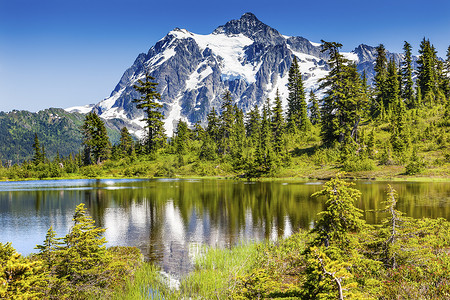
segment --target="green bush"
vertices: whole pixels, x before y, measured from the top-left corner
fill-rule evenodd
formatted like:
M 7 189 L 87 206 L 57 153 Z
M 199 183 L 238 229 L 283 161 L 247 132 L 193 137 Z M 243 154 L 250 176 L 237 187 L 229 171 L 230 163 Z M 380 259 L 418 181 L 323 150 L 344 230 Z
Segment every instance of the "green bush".
M 375 163 L 372 159 L 355 157 L 354 159 L 348 159 L 343 162 L 342 167 L 341 167 L 343 171 L 349 172 L 366 171 L 370 171 L 375 169 Z

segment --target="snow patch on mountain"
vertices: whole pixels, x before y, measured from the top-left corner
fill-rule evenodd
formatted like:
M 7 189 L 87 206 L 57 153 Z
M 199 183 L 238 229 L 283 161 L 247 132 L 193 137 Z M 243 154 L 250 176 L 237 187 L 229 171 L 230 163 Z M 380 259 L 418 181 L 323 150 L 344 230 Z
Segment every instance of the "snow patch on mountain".
M 201 84 L 201 82 L 211 74 L 213 73 L 213 71 L 211 67 L 204 64 L 201 64 L 197 69 L 197 70 L 192 73 L 189 78 L 186 82 L 186 90 L 190 90 L 198 88 Z
M 80 113 L 85 114 L 89 113 L 95 105 L 96 104 L 87 104 L 89 105 L 80 106 L 76 106 L 63 109 L 68 112 L 76 112 Z
M 215 33 L 207 35 L 194 34 L 184 29 L 177 29 L 168 33 L 179 39 L 193 38 L 201 51 L 209 49 L 219 58 L 220 62 L 221 72 L 224 79 L 232 80 L 242 78 L 249 83 L 254 83 L 256 80 L 255 76 L 257 71 L 254 65 L 243 63 L 245 59 L 245 46 L 253 45 L 253 41 L 249 38 L 241 34 L 231 36 L 221 33 Z M 169 53 L 173 56 L 172 52 Z
M 98 106 L 100 107 L 102 112 L 105 112 L 101 114 L 103 118 L 107 118 L 106 115 L 107 115 L 107 111 L 111 109 L 114 105 L 117 100 L 121 95 L 125 89 L 126 88 L 123 88 L 117 92 L 110 97 L 105 99 L 104 100 L 100 102 Z

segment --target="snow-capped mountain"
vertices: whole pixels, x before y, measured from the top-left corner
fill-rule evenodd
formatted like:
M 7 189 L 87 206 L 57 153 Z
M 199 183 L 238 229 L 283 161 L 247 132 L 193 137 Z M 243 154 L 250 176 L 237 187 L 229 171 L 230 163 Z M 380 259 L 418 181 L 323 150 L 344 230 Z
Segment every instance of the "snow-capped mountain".
M 165 124 L 167 134 L 171 136 L 179 118 L 183 119 L 192 124 L 198 121 L 204 122 L 208 113 L 212 107 L 220 110 L 221 97 L 225 90 L 230 91 L 236 104 L 246 112 L 256 105 L 261 106 L 266 98 L 273 99 L 277 90 L 286 106 L 288 71 L 295 55 L 298 59 L 306 91 L 317 89 L 319 79 L 328 74 L 327 55 L 321 52 L 320 44 L 309 41 L 302 37 L 288 37 L 258 20 L 254 14 L 246 13 L 238 20 L 231 20 L 208 35 L 195 34 L 183 29 L 175 28 L 159 41 L 146 53 L 140 54 L 130 68 L 126 70 L 110 97 L 96 104 L 92 109 L 105 119 L 120 118 L 130 125 L 131 132 L 141 136 L 144 131 L 138 130 L 144 125 L 141 120 L 144 114 L 134 106 L 132 100 L 141 96 L 132 88 L 137 80 L 144 78 L 146 72 L 155 77 L 166 117 Z M 376 48 L 361 44 L 353 52 L 343 54 L 356 63 L 359 71 L 365 70 L 370 81 L 373 77 L 373 70 Z M 392 54 L 398 62 L 401 58 L 399 54 Z

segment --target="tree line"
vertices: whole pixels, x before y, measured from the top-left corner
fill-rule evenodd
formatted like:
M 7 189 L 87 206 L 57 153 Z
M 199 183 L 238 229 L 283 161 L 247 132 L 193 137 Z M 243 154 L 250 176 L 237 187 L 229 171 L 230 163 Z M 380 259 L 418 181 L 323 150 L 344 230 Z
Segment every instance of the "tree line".
M 174 166 L 178 168 L 193 162 L 205 162 L 230 165 L 233 172 L 249 178 L 275 174 L 280 168 L 292 166 L 293 158 L 306 154 L 319 156 L 325 153 L 344 171 L 372 170 L 376 163 L 382 165 L 405 164 L 409 174 L 419 173 L 425 164 L 418 153 L 425 148 L 431 148 L 424 140 L 435 144 L 445 150 L 449 137 L 448 126 L 450 122 L 450 46 L 445 60 L 438 58 L 436 50 L 429 40 L 424 38 L 420 44 L 416 71 L 413 64 L 412 48 L 408 41 L 404 43 L 403 60 L 399 63 L 390 57 L 381 43 L 376 49 L 375 74 L 372 85 L 368 84 L 365 72 L 359 74 L 354 63 L 345 58 L 340 52 L 341 43 L 322 41 L 322 52 L 328 53 L 330 73 L 319 81 L 319 90 L 324 96 L 319 100 L 314 90 L 306 91 L 297 58 L 294 57 L 288 75 L 287 107 L 283 108 L 281 97 L 277 91 L 274 99 L 267 98 L 261 107 L 256 106 L 245 113 L 237 105 L 230 92 L 226 91 L 222 96 L 221 107 L 217 110 L 213 107 L 207 115 L 205 124 L 198 122 L 192 126 L 180 119 L 170 140 L 164 132 L 161 97 L 157 90 L 155 79 L 148 74 L 133 86 L 142 96 L 133 100 L 137 108 L 144 112 L 145 136 L 142 140 L 134 140 L 126 127 L 122 128 L 119 143 L 111 146 L 103 120 L 94 112 L 88 113 L 81 128 L 83 139 L 83 151 L 64 158 L 57 156 L 51 174 L 59 174 L 57 166 L 64 169 L 66 164 L 72 169 L 93 165 L 100 165 L 107 160 L 118 161 L 126 158 L 129 162 L 144 158 L 155 159 L 158 154 L 176 155 Z M 33 164 L 49 163 L 43 147 L 35 134 Z M 430 117 L 430 124 L 424 125 L 422 120 Z M 450 153 L 444 153 L 445 158 L 450 160 Z

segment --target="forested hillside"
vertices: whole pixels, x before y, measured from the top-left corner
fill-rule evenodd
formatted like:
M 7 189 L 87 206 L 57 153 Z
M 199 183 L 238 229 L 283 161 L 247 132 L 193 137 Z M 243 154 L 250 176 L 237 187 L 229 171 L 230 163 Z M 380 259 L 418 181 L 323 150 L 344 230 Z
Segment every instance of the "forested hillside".
M 82 135 L 80 128 L 84 121 L 85 115 L 78 113 L 71 113 L 59 108 L 50 108 L 35 113 L 24 111 L 0 112 L 0 160 L 5 166 L 10 159 L 13 164 L 29 160 L 33 157 L 33 142 L 36 133 L 41 145 L 44 146 L 44 150 L 46 157 L 53 159 L 59 151 L 60 156 L 67 156 L 72 153 L 78 153 L 82 148 Z M 107 124 L 109 137 L 114 141 L 118 141 L 119 131 L 114 124 L 122 125 L 119 120 L 111 120 Z

